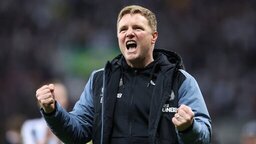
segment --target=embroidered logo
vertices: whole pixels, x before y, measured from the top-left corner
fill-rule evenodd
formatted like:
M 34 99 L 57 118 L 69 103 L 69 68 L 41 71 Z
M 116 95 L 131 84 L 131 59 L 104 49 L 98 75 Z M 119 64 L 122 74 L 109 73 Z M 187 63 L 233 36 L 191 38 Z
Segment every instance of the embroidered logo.
M 122 97 L 122 93 L 117 93 L 117 98 L 121 98 Z
M 169 96 L 169 101 L 171 101 L 175 99 L 175 95 L 173 91 L 173 89 L 171 93 Z
M 149 85 L 155 86 L 156 85 L 154 81 L 153 80 L 149 80 L 151 81 L 147 83 L 147 87 L 151 86 Z

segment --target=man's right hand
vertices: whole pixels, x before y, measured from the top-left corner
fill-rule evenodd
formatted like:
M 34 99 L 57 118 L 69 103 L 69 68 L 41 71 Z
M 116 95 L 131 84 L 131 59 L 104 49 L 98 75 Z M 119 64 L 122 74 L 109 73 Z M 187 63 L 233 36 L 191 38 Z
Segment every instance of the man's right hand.
M 55 104 L 54 89 L 54 85 L 52 84 L 48 84 L 50 85 L 45 85 L 40 88 L 36 91 L 36 97 L 38 101 L 41 108 L 43 108 L 44 112 L 46 113 L 50 113 L 54 111 L 55 109 Z

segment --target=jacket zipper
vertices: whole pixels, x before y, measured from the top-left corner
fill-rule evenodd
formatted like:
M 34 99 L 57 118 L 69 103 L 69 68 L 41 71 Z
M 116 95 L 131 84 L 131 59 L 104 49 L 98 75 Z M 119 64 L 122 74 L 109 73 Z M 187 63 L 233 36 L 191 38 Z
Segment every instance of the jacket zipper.
M 131 89 L 130 94 L 131 98 L 130 105 L 131 108 L 129 112 L 130 117 L 129 126 L 129 134 L 131 138 L 132 134 L 132 128 L 133 118 L 131 114 L 133 110 L 133 98 L 134 100 L 133 88 L 135 84 L 137 76 L 137 70 L 134 71 L 134 75 L 135 75 L 133 80 L 132 81 Z

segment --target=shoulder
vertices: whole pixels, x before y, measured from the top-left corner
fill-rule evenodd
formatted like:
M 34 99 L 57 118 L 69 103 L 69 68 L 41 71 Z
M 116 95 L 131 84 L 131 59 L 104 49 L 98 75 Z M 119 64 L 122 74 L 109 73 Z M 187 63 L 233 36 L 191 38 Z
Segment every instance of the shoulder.
M 186 71 L 182 69 L 179 70 L 180 76 L 180 78 L 183 84 L 184 82 L 187 83 L 193 83 L 193 84 L 197 83 L 195 79 L 191 74 Z
M 191 74 L 186 71 L 182 69 L 179 69 L 177 73 L 177 77 L 176 75 L 177 79 L 181 82 L 184 82 L 186 80 L 195 80 L 195 79 Z
M 179 73 L 182 80 L 181 79 L 179 87 L 178 90 L 179 88 L 179 93 L 180 97 L 185 97 L 183 96 L 187 95 L 191 98 L 201 96 L 201 91 L 197 82 L 193 76 L 184 70 L 178 70 L 180 71 Z
M 191 77 L 189 75 L 191 74 L 188 74 L 185 70 L 181 69 L 178 69 L 176 73 L 175 72 L 175 77 L 174 81 L 176 85 L 178 85 L 179 88 L 183 82 L 189 77 Z
M 100 68 L 102 69 L 95 70 L 93 71 L 90 77 L 91 80 L 93 81 L 98 80 L 98 79 L 103 77 L 104 69 L 105 68 Z
M 95 74 L 98 73 L 102 73 L 104 70 L 104 68 L 100 68 L 100 69 L 95 70 L 91 73 Z
M 100 88 L 103 83 L 103 80 L 104 68 L 100 68 L 102 69 L 95 70 L 92 72 L 90 77 L 88 83 L 89 84 L 91 89 L 95 89 L 96 87 L 96 90 L 99 86 Z
M 194 85 L 196 84 L 197 86 L 197 83 L 195 79 L 191 74 L 186 71 L 182 69 L 179 69 L 176 73 L 175 79 L 174 82 L 174 86 L 175 84 L 177 88 L 180 89 L 182 87 L 186 87 L 190 85 Z
M 99 75 L 103 74 L 104 70 L 104 68 L 102 68 L 100 69 L 94 70 L 91 75 L 91 78 L 93 76 L 94 78 L 95 75 Z
M 193 78 L 193 76 L 186 71 L 182 69 L 179 69 L 179 71 L 181 74 L 182 75 L 186 78 Z

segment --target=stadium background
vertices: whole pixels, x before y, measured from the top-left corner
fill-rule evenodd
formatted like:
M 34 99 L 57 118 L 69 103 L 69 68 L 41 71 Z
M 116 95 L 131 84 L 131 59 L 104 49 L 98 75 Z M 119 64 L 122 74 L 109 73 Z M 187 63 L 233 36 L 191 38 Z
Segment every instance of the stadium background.
M 158 20 L 159 39 L 156 47 L 176 51 L 182 56 L 187 70 L 197 79 L 203 93 L 213 121 L 213 126 L 215 143 L 232 144 L 239 143 L 241 126 L 249 120 L 255 119 L 256 105 L 256 61 L 256 1 L 250 0 L 217 0 L 211 1 L 189 0 L 158 0 L 154 1 L 138 0 L 111 0 L 105 1 L 92 0 L 0 0 L 0 107 L 0 144 L 3 141 L 6 127 L 11 123 L 13 125 L 18 124 L 16 117 L 33 118 L 40 116 L 35 99 L 35 90 L 46 81 L 53 79 L 59 79 L 67 86 L 70 94 L 71 106 L 77 100 L 92 70 L 103 67 L 106 60 L 109 60 L 119 53 L 116 35 L 116 18 L 119 11 L 126 4 L 140 4 L 149 8 L 156 13 Z

